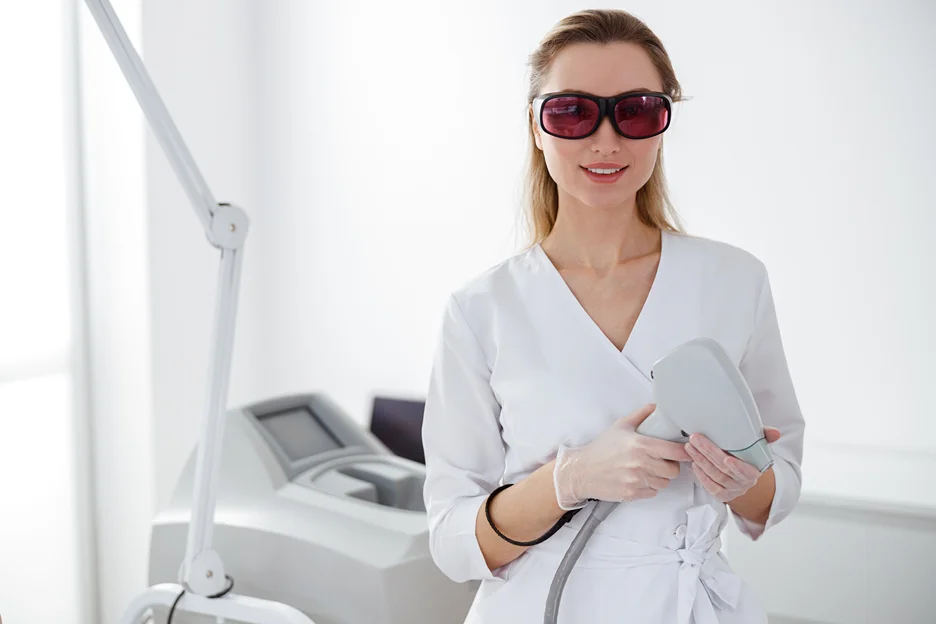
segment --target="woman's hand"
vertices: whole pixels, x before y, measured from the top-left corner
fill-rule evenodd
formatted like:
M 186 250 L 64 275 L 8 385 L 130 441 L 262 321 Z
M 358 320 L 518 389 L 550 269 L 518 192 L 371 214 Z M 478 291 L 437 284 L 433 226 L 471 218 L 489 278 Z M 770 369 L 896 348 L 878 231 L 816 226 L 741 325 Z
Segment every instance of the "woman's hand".
M 626 502 L 653 497 L 680 473 L 679 462 L 691 461 L 682 444 L 653 438 L 636 433 L 636 429 L 654 410 L 654 404 L 648 404 L 621 418 L 589 444 L 574 448 L 560 447 L 554 468 L 554 484 L 559 505 L 562 509 L 573 509 L 590 499 L 607 501 Z
M 692 469 L 703 488 L 721 502 L 727 503 L 741 496 L 756 484 L 761 474 L 755 467 L 738 459 L 722 450 L 702 434 L 692 434 L 689 443 L 685 443 L 685 448 L 692 461 Z M 768 444 L 780 438 L 780 431 L 772 427 L 765 427 L 764 432 Z

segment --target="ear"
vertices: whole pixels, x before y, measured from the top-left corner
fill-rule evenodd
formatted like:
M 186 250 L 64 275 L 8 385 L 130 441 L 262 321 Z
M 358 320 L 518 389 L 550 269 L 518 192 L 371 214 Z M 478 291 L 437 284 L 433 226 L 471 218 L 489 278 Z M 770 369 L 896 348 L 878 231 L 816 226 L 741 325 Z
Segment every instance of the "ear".
M 534 142 L 537 148 L 541 151 L 543 151 L 542 138 L 540 131 L 539 125 L 535 122 L 534 112 L 531 104 L 528 108 L 529 118 L 531 125 L 533 133 L 534 138 Z

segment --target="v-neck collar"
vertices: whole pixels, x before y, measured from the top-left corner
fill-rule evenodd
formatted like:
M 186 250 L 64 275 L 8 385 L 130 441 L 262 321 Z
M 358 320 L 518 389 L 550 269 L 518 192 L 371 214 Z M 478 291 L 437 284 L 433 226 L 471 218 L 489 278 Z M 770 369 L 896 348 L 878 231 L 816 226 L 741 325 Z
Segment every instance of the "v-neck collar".
M 654 322 L 655 311 L 659 305 L 660 291 L 664 290 L 668 275 L 671 237 L 667 231 L 661 230 L 661 250 L 656 272 L 649 291 L 636 320 L 622 349 L 618 349 L 583 307 L 557 268 L 538 242 L 533 248 L 538 259 L 544 266 L 551 281 L 563 294 L 564 306 L 571 307 L 574 315 L 590 328 L 590 332 L 617 358 L 628 365 L 646 384 L 650 384 L 650 367 L 654 363 L 645 357 L 652 354 L 651 337 L 647 330 Z

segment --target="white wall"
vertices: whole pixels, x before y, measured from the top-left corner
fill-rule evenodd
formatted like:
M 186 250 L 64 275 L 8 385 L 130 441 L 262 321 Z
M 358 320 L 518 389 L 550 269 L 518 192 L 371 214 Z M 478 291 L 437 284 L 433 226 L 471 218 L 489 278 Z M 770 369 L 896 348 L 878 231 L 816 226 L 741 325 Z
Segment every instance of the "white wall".
M 94 461 L 92 465 L 100 623 L 115 623 L 134 595 L 145 586 L 149 523 L 154 513 L 150 348 L 147 245 L 145 218 L 144 120 L 137 103 L 86 5 L 76 6 L 80 26 L 81 118 L 82 179 L 86 265 L 86 287 L 90 428 L 90 443 Z M 140 1 L 116 0 L 113 5 L 132 43 L 139 49 L 141 30 Z
M 257 168 L 256 129 L 262 127 L 255 115 L 257 63 L 252 25 L 258 4 L 246 1 L 213 0 L 195 3 L 173 0 L 147 3 L 143 15 L 143 47 L 147 69 L 202 174 L 217 200 L 244 206 L 253 222 L 270 202 L 257 194 Z M 147 194 L 147 224 L 151 272 L 149 293 L 152 305 L 154 450 L 157 502 L 166 503 L 183 464 L 193 446 L 202 425 L 208 382 L 209 353 L 220 252 L 208 244 L 203 229 L 155 137 L 148 131 L 146 146 Z M 266 329 L 255 313 L 263 294 L 255 245 L 249 236 L 246 244 L 230 392 L 232 405 L 252 396 L 257 385 L 255 343 Z
M 727 529 L 724 549 L 734 570 L 753 586 L 774 620 L 773 616 L 839 624 L 919 624 L 933 621 L 931 595 L 936 572 L 936 518 L 933 513 L 907 506 L 858 504 L 806 494 L 793 514 L 754 543 L 741 536 L 733 524 Z
M 929 244 L 936 217 L 931 209 L 936 183 L 929 173 L 935 158 L 936 125 L 927 111 L 936 89 L 930 61 L 936 53 L 930 33 L 936 22 L 936 5 L 920 2 L 732 3 L 728 10 L 686 2 L 671 7 L 661 34 L 668 43 L 692 101 L 681 109 L 667 151 L 675 198 L 694 231 L 738 242 L 763 258 L 770 269 L 790 361 L 808 420 L 812 443 L 841 443 L 874 451 L 892 449 L 932 453 L 930 442 L 922 435 L 933 412 L 925 400 L 935 367 L 927 356 L 936 346 L 936 330 L 928 320 L 936 316 L 936 283 L 928 274 L 936 262 Z M 738 108 L 725 109 L 725 98 L 741 98 Z
M 231 389 L 231 404 L 297 391 L 324 390 L 364 424 L 373 392 L 423 395 L 443 299 L 450 289 L 516 250 L 519 185 L 526 149 L 523 122 L 526 56 L 555 20 L 586 5 L 577 2 L 469 3 L 264 3 L 168 0 L 146 5 L 143 30 L 147 65 L 217 199 L 241 204 L 251 217 Z M 926 431 L 933 364 L 923 355 L 935 351 L 934 304 L 933 255 L 926 246 L 934 223 L 932 166 L 936 125 L 927 113 L 936 85 L 927 63 L 936 53 L 928 33 L 936 23 L 933 5 L 924 2 L 862 3 L 657 3 L 647 0 L 626 5 L 662 35 L 691 102 L 680 106 L 665 145 L 671 190 L 691 232 L 741 245 L 761 257 L 769 266 L 790 364 L 809 425 L 805 477 L 807 491 L 936 508 L 933 490 L 902 487 L 899 478 L 932 473 L 936 462 Z M 149 141 L 147 171 L 154 414 L 153 447 L 158 502 L 167 500 L 200 424 L 217 262 L 158 147 Z M 420 114 L 420 126 L 382 130 L 375 125 L 374 108 L 418 96 L 410 106 Z M 774 595 L 770 604 L 788 615 L 831 617 L 823 595 L 797 595 L 797 604 L 784 604 Z M 485 117 L 457 114 L 461 101 L 483 94 Z M 798 570 L 783 563 L 774 574 L 795 583 Z
M 925 171 L 933 162 L 936 126 L 927 113 L 936 85 L 926 66 L 936 49 L 927 35 L 936 18 L 933 6 L 907 2 L 888 5 L 731 3 L 727 6 L 641 2 L 627 5 L 660 32 L 691 101 L 680 106 L 665 147 L 672 192 L 691 232 L 723 239 L 751 250 L 769 265 L 790 360 L 814 445 L 845 445 L 871 452 L 901 450 L 934 458 L 924 431 L 931 413 L 924 399 L 934 366 L 925 355 L 936 349 L 936 329 L 924 320 L 936 316 L 936 281 L 926 279 L 934 260 L 926 245 L 936 218 L 931 208 L 936 182 Z M 523 126 L 524 58 L 550 23 L 582 3 L 556 2 L 523 8 L 519 5 L 461 8 L 430 2 L 406 12 L 391 4 L 370 6 L 276 3 L 261 14 L 262 65 L 276 70 L 260 74 L 262 214 L 252 260 L 270 280 L 259 319 L 271 328 L 258 353 L 270 392 L 323 387 L 358 416 L 365 416 L 368 394 L 376 389 L 422 393 L 440 300 L 448 289 L 507 254 L 525 145 Z M 406 93 L 420 93 L 420 123 L 431 131 L 374 128 L 373 106 Z M 462 98 L 484 92 L 485 127 L 476 114 L 456 115 Z
M 520 162 L 524 159 L 523 84 L 518 78 L 524 31 L 487 29 L 484 11 L 451 3 L 416 3 L 406 12 L 391 3 L 311 3 L 291 2 L 268 6 L 260 21 L 262 72 L 257 91 L 260 96 L 262 209 L 257 212 L 254 261 L 267 280 L 258 320 L 269 325 L 258 353 L 264 389 L 272 394 L 324 389 L 361 421 L 369 414 L 369 395 L 376 390 L 418 395 L 424 392 L 441 303 L 453 285 L 513 252 Z M 383 106 L 417 109 L 410 127 L 377 128 Z M 482 94 L 493 123 L 481 125 L 476 115 L 455 115 L 465 94 Z M 489 46 L 476 45 L 480 33 L 494 38 Z

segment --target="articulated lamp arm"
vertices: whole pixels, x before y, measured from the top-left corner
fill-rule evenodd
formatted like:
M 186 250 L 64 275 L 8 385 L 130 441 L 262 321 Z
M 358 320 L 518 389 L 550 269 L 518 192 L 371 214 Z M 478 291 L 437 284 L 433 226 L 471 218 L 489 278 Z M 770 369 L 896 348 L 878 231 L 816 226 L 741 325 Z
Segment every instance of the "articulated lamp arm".
M 297 610 L 282 604 L 224 593 L 231 581 L 226 575 L 220 555 L 211 549 L 221 447 L 224 430 L 242 259 L 242 249 L 250 224 L 243 210 L 229 204 L 216 202 L 170 116 L 144 66 L 108 0 L 85 0 L 204 228 L 209 243 L 222 251 L 215 305 L 208 390 L 203 425 L 197 449 L 193 506 L 189 528 L 185 558 L 180 567 L 179 578 L 182 587 L 168 584 L 154 586 L 137 598 L 125 614 L 125 623 L 134 624 L 149 607 L 166 604 L 184 589 L 187 594 L 177 605 L 180 610 L 265 624 L 313 624 L 310 619 Z M 210 599 L 222 593 L 224 599 Z

